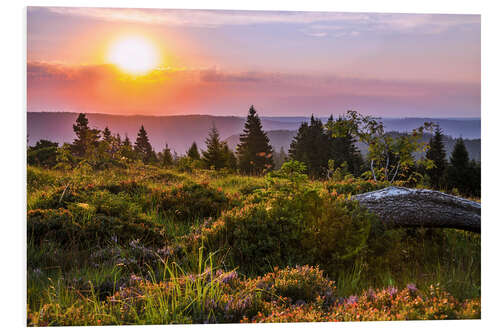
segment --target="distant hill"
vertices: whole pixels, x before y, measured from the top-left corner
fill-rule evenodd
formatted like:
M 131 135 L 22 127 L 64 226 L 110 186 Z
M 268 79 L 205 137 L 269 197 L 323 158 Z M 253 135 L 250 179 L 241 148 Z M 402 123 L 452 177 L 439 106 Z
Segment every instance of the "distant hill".
M 297 132 L 298 131 L 282 130 L 277 130 L 273 131 L 268 131 L 267 133 L 274 150 L 279 152 L 280 150 L 282 146 L 287 153 L 291 143 Z M 469 153 L 469 157 L 477 161 L 481 160 L 481 139 L 464 139 L 465 145 Z M 456 141 L 457 140 L 449 136 L 444 136 L 443 142 L 448 156 L 451 154 Z M 225 140 L 230 148 L 234 150 L 239 142 L 239 135 L 232 135 Z M 367 146 L 363 144 L 358 144 L 358 147 L 363 155 L 366 155 L 367 151 Z M 426 133 L 423 137 L 423 141 L 429 142 L 432 135 Z M 393 132 L 393 136 L 399 134 L 398 132 Z
M 433 122 L 439 124 L 445 134 L 456 138 L 460 137 L 470 139 L 479 139 L 481 136 L 481 123 L 480 118 L 411 118 L 382 118 L 381 120 L 384 124 L 386 131 L 406 132 L 414 129 L 420 126 L 425 122 Z M 262 120 L 271 120 L 288 124 L 294 124 L 298 127 L 292 129 L 298 129 L 298 128 L 302 122 L 309 122 L 310 117 L 261 117 Z M 319 117 L 324 123 L 327 121 L 327 117 Z
M 133 143 L 138 130 L 142 124 L 147 131 L 154 149 L 159 152 L 168 141 L 170 148 L 180 154 L 184 154 L 194 140 L 202 150 L 206 147 L 204 141 L 211 126 L 215 124 L 222 138 L 226 138 L 230 147 L 234 149 L 239 141 L 239 134 L 243 129 L 245 117 L 227 116 L 194 115 L 172 116 L 151 116 L 137 115 L 131 116 L 88 113 L 89 125 L 103 130 L 107 125 L 113 133 L 120 133 L 123 139 L 127 133 Z M 71 142 L 75 139 L 72 127 L 78 115 L 77 113 L 61 112 L 27 112 L 27 121 L 28 145 L 34 145 L 39 139 L 46 139 L 60 143 Z M 433 121 L 439 123 L 445 134 L 453 137 L 480 138 L 480 120 L 476 118 L 472 119 L 447 119 L 409 118 L 391 119 L 382 119 L 388 131 L 408 131 L 421 125 L 425 121 Z M 301 123 L 308 121 L 310 117 L 261 117 L 264 130 L 269 133 L 272 144 L 278 152 L 282 145 L 286 151 L 292 139 Z M 470 142 L 465 144 L 473 145 L 478 153 L 473 155 L 480 158 L 480 139 L 476 143 Z M 325 122 L 327 118 L 322 118 Z
M 243 117 L 224 116 L 220 117 L 204 115 L 169 116 L 127 116 L 103 114 L 90 114 L 86 115 L 89 120 L 89 126 L 103 130 L 107 125 L 112 133 L 120 133 L 123 139 L 127 133 L 130 139 L 134 143 L 139 127 L 144 125 L 153 147 L 157 151 L 162 150 L 167 141 L 170 148 L 182 155 L 195 140 L 200 148 L 205 148 L 204 141 L 211 126 L 215 124 L 222 138 L 241 132 L 245 121 Z M 27 132 L 29 140 L 28 145 L 34 145 L 39 139 L 46 139 L 61 143 L 73 141 L 75 137 L 72 126 L 78 116 L 78 113 L 54 112 L 27 112 Z M 297 129 L 298 125 L 276 121 L 271 120 L 263 120 L 263 126 L 265 130 L 287 129 Z

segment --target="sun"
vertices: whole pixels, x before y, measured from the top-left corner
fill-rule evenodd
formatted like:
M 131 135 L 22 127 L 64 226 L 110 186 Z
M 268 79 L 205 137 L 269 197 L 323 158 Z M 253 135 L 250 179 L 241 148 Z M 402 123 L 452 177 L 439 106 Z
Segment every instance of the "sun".
M 119 67 L 125 72 L 136 75 L 146 74 L 155 68 L 158 64 L 158 51 L 155 47 L 154 44 L 145 38 L 138 36 L 128 36 L 119 39 L 110 46 L 108 54 L 108 60 Z

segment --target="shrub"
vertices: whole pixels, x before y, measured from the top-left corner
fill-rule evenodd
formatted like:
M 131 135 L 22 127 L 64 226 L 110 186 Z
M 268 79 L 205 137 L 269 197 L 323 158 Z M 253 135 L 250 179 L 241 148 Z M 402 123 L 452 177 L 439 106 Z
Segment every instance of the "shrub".
M 287 267 L 280 270 L 275 267 L 274 271 L 252 281 L 258 289 L 262 289 L 266 291 L 266 295 L 270 295 L 287 298 L 289 303 L 301 304 L 314 301 L 319 297 L 323 299 L 327 304 L 332 304 L 335 299 L 336 289 L 334 282 L 324 276 L 324 272 L 317 267 L 306 266 L 298 266 L 294 268 Z M 267 300 L 272 300 L 268 296 Z
M 174 188 L 157 190 L 152 193 L 151 202 L 152 208 L 157 210 L 177 220 L 192 220 L 198 218 L 217 217 L 222 211 L 230 206 L 230 201 L 226 195 L 220 190 L 216 190 L 212 188 L 205 183 L 197 183 L 189 182 L 172 187 Z
M 460 302 L 446 292 L 442 291 L 437 287 L 431 286 L 429 295 L 420 292 L 412 284 L 407 287 L 401 290 L 391 287 L 380 289 L 375 291 L 370 289 L 359 296 L 354 295 L 335 303 L 325 309 L 322 301 L 319 297 L 316 302 L 309 304 L 303 304 L 299 306 L 290 306 L 279 304 L 272 306 L 267 313 L 263 311 L 252 318 L 248 317 L 244 318 L 241 322 L 305 322 L 362 321 L 415 320 L 444 319 L 480 319 L 480 299 L 474 299 Z
M 479 301 L 475 300 L 462 304 L 447 292 L 443 291 L 437 286 L 430 286 L 428 295 L 418 291 L 414 285 L 410 285 L 401 290 L 391 287 L 374 291 L 370 290 L 364 293 L 360 296 L 352 296 L 347 299 L 341 304 L 334 308 L 329 317 L 334 321 L 362 321 L 385 320 L 432 320 L 455 319 L 465 319 L 480 318 Z
M 44 241 L 49 241 L 54 242 L 63 247 L 76 247 L 80 249 L 88 249 L 89 246 L 103 246 L 110 243 L 115 238 L 119 244 L 128 244 L 135 239 L 139 239 L 145 244 L 160 246 L 165 246 L 165 240 L 160 230 L 151 223 L 145 220 L 138 220 L 133 222 L 121 220 L 117 218 L 99 214 L 92 216 L 87 220 L 79 223 L 75 220 L 73 213 L 66 209 L 38 209 L 28 211 L 28 215 L 27 220 L 28 224 L 28 240 L 36 244 L 40 244 Z
M 75 242 L 80 228 L 73 221 L 73 216 L 70 211 L 63 209 L 48 209 L 46 210 L 38 209 L 28 211 L 27 216 L 27 233 L 28 241 L 38 245 L 47 240 L 50 240 L 65 246 Z
M 300 264 L 318 264 L 330 274 L 343 266 L 352 264 L 355 256 L 365 250 L 373 217 L 355 203 L 322 195 L 318 191 L 305 189 L 289 195 L 285 192 L 265 192 L 251 196 L 245 205 L 224 213 L 216 222 L 201 231 L 200 237 L 192 237 L 198 247 L 201 240 L 213 251 L 220 249 L 230 249 L 227 258 L 228 263 L 237 267 L 245 273 L 266 273 L 274 266 L 285 267 L 291 263 Z

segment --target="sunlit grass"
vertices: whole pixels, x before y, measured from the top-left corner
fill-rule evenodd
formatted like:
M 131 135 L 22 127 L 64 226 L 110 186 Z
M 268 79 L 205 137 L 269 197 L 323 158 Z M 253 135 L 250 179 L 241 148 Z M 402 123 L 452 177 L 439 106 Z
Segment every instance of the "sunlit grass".
M 47 234 L 38 244 L 32 241 L 34 235 L 28 235 L 28 282 L 28 323 L 35 326 L 51 325 L 153 324 L 252 321 L 260 311 L 269 315 L 266 320 L 290 320 L 297 318 L 314 320 L 333 319 L 328 314 L 339 309 L 317 303 L 305 305 L 302 313 L 284 317 L 272 315 L 273 311 L 287 312 L 295 308 L 277 295 L 269 301 L 261 300 L 263 291 L 253 283 L 260 278 L 257 273 L 239 274 L 230 284 L 221 281 L 227 272 L 240 272 L 227 258 L 227 252 L 241 249 L 225 248 L 210 254 L 206 249 L 184 247 L 186 240 L 202 236 L 202 230 L 218 222 L 220 216 L 235 206 L 244 210 L 246 197 L 269 186 L 264 178 L 197 169 L 190 173 L 145 166 L 131 166 L 127 168 L 96 171 L 82 169 L 59 171 L 28 167 L 28 210 L 67 210 L 72 218 L 69 222 L 86 228 L 86 239 L 63 246 L 58 241 L 65 238 L 67 230 L 58 229 L 61 225 L 47 219 Z M 481 236 L 473 233 L 454 230 L 416 230 L 396 230 L 379 235 L 366 245 L 374 251 L 371 257 L 361 256 L 349 266 L 330 269 L 329 278 L 335 282 L 337 300 L 363 294 L 368 290 L 393 286 L 402 289 L 414 284 L 425 296 L 437 284 L 460 302 L 472 302 L 466 315 L 478 316 L 477 303 L 481 293 Z M 228 203 L 204 217 L 194 210 L 184 218 L 162 206 L 156 193 L 163 193 L 170 199 L 175 197 L 171 191 L 193 183 L 207 185 L 200 188 L 201 193 L 223 195 Z M 366 181 L 356 180 L 342 183 L 309 181 L 310 188 L 327 193 L 335 191 L 363 191 L 376 186 Z M 101 234 L 109 226 L 96 223 L 99 218 L 112 224 L 118 234 L 106 236 Z M 272 272 L 275 268 L 270 264 L 261 270 Z M 180 208 L 188 208 L 196 202 L 180 204 Z M 296 263 L 288 261 L 287 266 L 294 267 Z M 158 238 L 148 237 L 152 231 Z

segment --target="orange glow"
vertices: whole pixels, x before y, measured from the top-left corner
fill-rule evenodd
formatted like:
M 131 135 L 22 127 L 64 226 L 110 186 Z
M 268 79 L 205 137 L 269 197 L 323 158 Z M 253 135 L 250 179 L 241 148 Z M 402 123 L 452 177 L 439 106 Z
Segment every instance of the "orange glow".
M 154 44 L 145 38 L 138 36 L 128 36 L 119 39 L 113 43 L 111 45 L 108 52 L 108 61 L 116 65 L 125 72 L 135 75 L 142 75 L 148 73 L 157 67 L 159 63 L 159 58 L 158 51 L 155 47 Z

